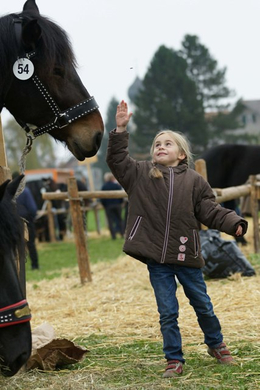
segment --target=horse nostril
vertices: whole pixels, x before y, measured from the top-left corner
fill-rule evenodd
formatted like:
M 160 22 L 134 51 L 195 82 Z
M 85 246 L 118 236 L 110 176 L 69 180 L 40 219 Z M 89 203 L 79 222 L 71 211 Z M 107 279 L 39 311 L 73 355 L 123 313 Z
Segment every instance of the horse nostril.
M 103 135 L 102 132 L 100 132 L 96 134 L 95 139 L 95 144 L 98 150 L 99 148 L 100 147 Z

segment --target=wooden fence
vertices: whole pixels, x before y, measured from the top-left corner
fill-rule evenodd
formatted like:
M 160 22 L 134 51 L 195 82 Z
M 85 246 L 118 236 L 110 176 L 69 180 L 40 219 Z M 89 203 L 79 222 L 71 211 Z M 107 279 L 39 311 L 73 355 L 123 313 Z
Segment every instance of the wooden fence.
M 71 215 L 77 254 L 78 263 L 81 283 L 84 284 L 86 280 L 91 281 L 92 280 L 84 231 L 81 203 L 82 199 L 115 198 L 123 198 L 128 196 L 124 191 L 83 191 L 79 192 L 77 186 L 76 179 L 73 177 L 68 179 L 68 191 L 59 193 L 44 193 L 42 198 L 49 201 L 56 200 L 69 200 L 70 204 L 70 211 Z M 221 203 L 230 200 L 239 198 L 243 196 L 250 196 L 251 212 L 253 218 L 254 240 L 254 247 L 255 253 L 259 253 L 259 234 L 258 211 L 258 201 L 260 198 L 260 186 L 257 182 L 255 176 L 250 176 L 250 184 L 246 184 L 241 186 L 222 189 L 215 189 L 216 197 L 217 202 Z M 1 115 L 0 118 L 0 184 L 6 180 L 11 178 L 11 173 L 7 165 L 4 139 L 1 122 Z M 47 210 L 50 235 L 54 236 L 54 216 L 50 201 Z M 195 168 L 207 181 L 207 172 L 204 160 L 197 160 L 195 163 Z M 25 291 L 25 269 L 24 264 L 20 265 L 20 278 Z
M 81 283 L 84 284 L 86 280 L 91 281 L 92 280 L 91 276 L 88 253 L 84 234 L 84 230 L 81 206 L 82 199 L 105 198 L 123 198 L 128 196 L 124 190 L 110 191 L 78 191 L 75 178 L 68 178 L 68 191 L 64 192 L 54 193 L 46 192 L 42 194 L 43 199 L 51 201 L 54 200 L 69 200 L 71 209 L 71 215 L 77 253 L 77 256 Z M 251 202 L 251 211 L 253 219 L 254 229 L 254 247 L 255 253 L 259 253 L 259 236 L 258 213 L 258 200 L 260 197 L 259 185 L 256 181 L 256 176 L 250 176 L 250 184 L 246 184 L 241 186 L 222 189 L 214 189 L 216 196 L 216 201 L 220 203 L 245 196 L 250 196 Z M 196 160 L 196 170 L 206 178 L 206 166 L 204 160 Z

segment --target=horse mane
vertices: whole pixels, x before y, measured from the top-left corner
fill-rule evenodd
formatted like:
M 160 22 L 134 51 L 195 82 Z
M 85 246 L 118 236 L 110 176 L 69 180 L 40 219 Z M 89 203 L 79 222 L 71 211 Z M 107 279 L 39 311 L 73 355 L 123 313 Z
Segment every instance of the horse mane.
M 11 61 L 10 56 L 13 57 L 13 62 L 15 57 L 14 55 L 17 51 L 17 47 L 14 35 L 10 28 L 14 29 L 13 28 L 10 16 L 9 15 L 0 18 L 0 32 L 1 30 L 0 39 L 0 73 L 1 77 L 0 81 L 4 81 L 8 67 L 9 62 Z M 6 41 L 6 37 L 8 37 L 8 47 L 4 42 Z
M 13 20 L 16 17 L 22 17 L 26 23 L 36 18 L 42 31 L 42 35 L 38 43 L 36 52 L 37 62 L 41 64 L 40 68 L 42 69 L 44 73 L 48 72 L 52 72 L 55 66 L 60 66 L 66 68 L 66 64 L 71 64 L 76 67 L 76 62 L 70 41 L 65 31 L 59 26 L 46 17 L 27 11 L 23 11 L 22 13 L 16 14 L 10 14 L 0 18 L 0 43 L 2 40 L 2 52 L 0 51 L 0 62 L 2 77 L 5 77 L 5 73 L 7 68 L 7 64 L 10 64 L 10 56 L 13 61 L 17 58 L 18 50 L 18 46 L 15 38 L 15 34 Z
M 12 256 L 11 254 L 17 253 L 20 259 L 25 259 L 25 250 L 24 227 L 23 222 L 16 210 L 16 205 L 13 201 L 11 202 L 3 198 L 0 204 L 0 255 Z

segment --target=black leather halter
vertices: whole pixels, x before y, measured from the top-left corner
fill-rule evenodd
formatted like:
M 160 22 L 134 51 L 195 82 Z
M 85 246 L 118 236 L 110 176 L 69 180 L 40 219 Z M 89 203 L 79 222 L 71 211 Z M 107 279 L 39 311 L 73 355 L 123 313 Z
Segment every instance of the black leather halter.
M 64 111 L 61 111 L 58 105 L 51 96 L 47 89 L 44 86 L 35 73 L 31 78 L 44 99 L 48 104 L 51 110 L 54 115 L 54 119 L 45 125 L 37 128 L 31 128 L 30 125 L 15 117 L 16 120 L 19 124 L 27 133 L 31 132 L 35 138 L 41 135 L 49 132 L 55 129 L 61 129 L 69 125 L 76 120 L 91 113 L 99 108 L 93 96 L 71 107 Z M 35 55 L 35 52 L 25 52 L 23 48 L 21 40 L 22 32 L 22 24 L 23 18 L 15 16 L 13 20 L 15 32 L 16 39 L 18 43 L 19 51 L 19 58 L 23 57 L 29 59 Z
M 31 319 L 31 313 L 26 299 L 23 300 L 15 304 L 10 305 L 1 309 L 0 310 L 0 328 L 18 324 L 26 322 L 29 322 Z

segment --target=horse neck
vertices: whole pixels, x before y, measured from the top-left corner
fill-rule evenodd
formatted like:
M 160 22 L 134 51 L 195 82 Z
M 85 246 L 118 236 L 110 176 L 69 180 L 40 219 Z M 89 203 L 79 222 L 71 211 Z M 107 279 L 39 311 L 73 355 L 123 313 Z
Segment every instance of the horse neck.
M 18 213 L 15 205 L 11 201 L 8 194 L 4 194 L 4 198 L 0 201 L 0 287 L 1 291 L 0 296 L 0 302 L 3 303 L 3 299 L 10 304 L 14 303 L 13 300 L 22 299 L 23 295 L 18 277 L 17 268 L 15 262 L 16 258 L 19 254 L 20 261 L 24 261 L 25 257 L 25 250 L 24 229 L 22 221 Z
M 21 287 L 19 280 L 16 266 L 15 261 L 15 256 L 12 251 L 7 255 L 1 253 L 0 260 L 0 308 L 2 308 L 18 302 L 25 298 L 23 293 Z

